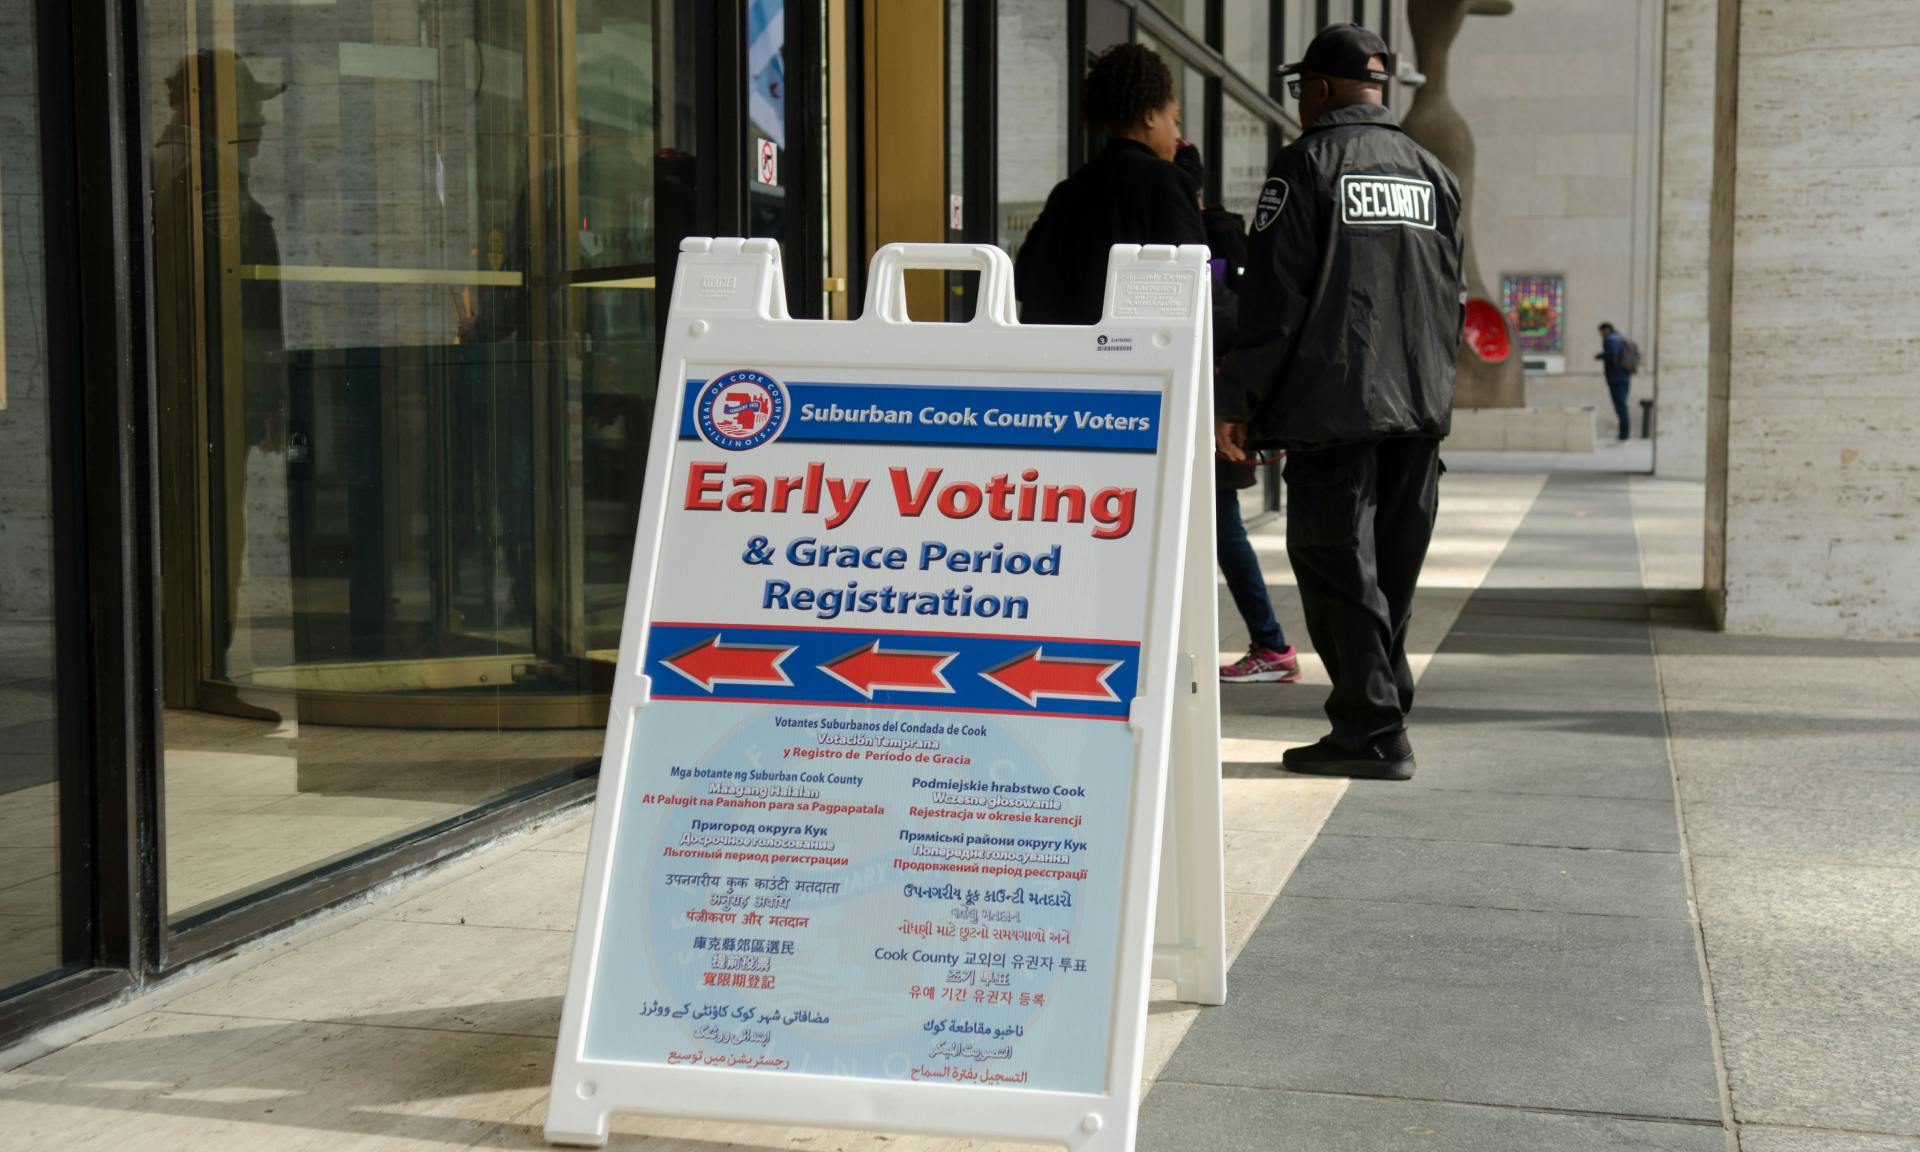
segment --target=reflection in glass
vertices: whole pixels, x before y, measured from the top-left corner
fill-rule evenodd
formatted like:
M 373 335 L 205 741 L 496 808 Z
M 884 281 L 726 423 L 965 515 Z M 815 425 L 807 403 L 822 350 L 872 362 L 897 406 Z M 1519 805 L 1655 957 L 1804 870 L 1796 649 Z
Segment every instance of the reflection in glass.
M 1228 65 L 1265 92 L 1273 91 L 1274 69 L 1286 61 L 1271 61 L 1271 27 L 1277 5 L 1273 0 L 1224 0 L 1222 8 L 1222 30 L 1221 51 Z
M 1317 16 L 1318 8 L 1315 0 L 1283 0 L 1281 8 L 1282 58 L 1274 62 L 1275 67 L 1301 58 L 1318 29 Z M 1298 103 L 1286 91 L 1284 85 L 1273 97 L 1289 112 L 1298 116 Z
M 1068 101 L 1069 69 L 1067 0 L 999 0 L 997 7 L 997 196 L 998 204 L 997 243 L 1014 257 L 1053 186 L 1068 176 Z
M 787 196 L 787 103 L 785 0 L 747 0 L 747 96 L 749 197 L 749 235 L 783 238 L 790 223 Z
M 33 6 L 16 4 L 0 17 L 6 45 L 0 48 L 0 989 L 51 973 L 62 966 L 58 814 L 60 794 L 57 726 L 53 509 L 49 460 L 49 380 L 46 372 L 48 303 L 44 277 L 44 229 L 40 141 L 32 128 L 39 123 Z
M 947 0 L 945 20 L 945 139 L 946 143 L 945 176 L 946 241 L 955 243 L 968 241 L 977 204 L 969 203 L 966 193 L 973 177 L 967 161 L 973 151 L 967 138 L 968 108 L 980 95 L 968 89 L 976 81 L 967 64 L 980 47 L 969 42 L 969 36 L 977 35 L 978 27 L 967 19 L 967 0 Z M 950 271 L 941 274 L 945 306 L 944 319 L 953 322 L 970 321 L 978 304 L 978 272 Z
M 1278 142 L 1267 121 L 1230 96 L 1222 96 L 1220 167 L 1221 206 L 1250 219 L 1270 164 L 1271 154 Z
M 657 220 L 675 221 L 668 249 L 697 222 L 684 67 L 665 49 L 693 20 L 691 0 L 414 0 L 398 5 L 249 5 L 230 0 L 148 0 L 161 430 L 167 904 L 175 919 L 193 916 L 329 863 L 592 768 L 620 624 L 655 394 Z
M 1206 11 L 1209 0 L 1159 0 L 1159 6 L 1165 13 L 1173 18 L 1198 40 L 1204 40 L 1206 29 Z
M 1182 136 L 1198 141 L 1202 133 L 1206 90 L 1210 78 L 1200 68 L 1188 66 L 1184 60 L 1148 35 L 1142 34 L 1137 37 L 1139 42 L 1157 52 L 1172 73 L 1174 90 L 1180 99 L 1181 127 Z

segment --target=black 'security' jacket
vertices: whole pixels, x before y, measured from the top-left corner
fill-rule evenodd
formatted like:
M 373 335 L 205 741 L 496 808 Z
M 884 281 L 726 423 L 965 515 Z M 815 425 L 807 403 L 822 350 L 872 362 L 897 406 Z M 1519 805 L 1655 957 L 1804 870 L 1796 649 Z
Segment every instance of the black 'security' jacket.
M 1110 246 L 1113 244 L 1204 244 L 1206 234 L 1188 177 L 1172 163 L 1159 158 L 1145 143 L 1114 137 L 1101 152 L 1052 190 L 1045 206 L 1019 250 L 1016 262 L 1016 289 L 1022 323 L 1091 325 L 1100 322 Z
M 1457 179 L 1437 158 L 1401 133 L 1392 112 L 1379 105 L 1356 105 L 1331 112 L 1279 153 L 1255 209 L 1234 348 L 1216 384 L 1216 416 L 1225 421 L 1248 424 L 1249 445 L 1311 449 L 1399 436 L 1445 436 L 1450 429 L 1456 354 L 1464 318 L 1460 194 Z

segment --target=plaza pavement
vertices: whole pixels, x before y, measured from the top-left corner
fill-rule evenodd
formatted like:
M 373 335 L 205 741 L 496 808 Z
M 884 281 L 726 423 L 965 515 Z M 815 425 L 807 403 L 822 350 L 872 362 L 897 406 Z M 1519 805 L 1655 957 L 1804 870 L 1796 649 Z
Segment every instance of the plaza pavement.
M 1306 685 L 1227 687 L 1224 697 L 1230 984 L 1224 1008 L 1152 1003 L 1140 1149 L 1335 1152 L 1673 1149 L 1688 1152 L 1920 1152 L 1920 647 L 1720 637 L 1697 622 L 1701 488 L 1605 472 L 1606 459 L 1524 461 L 1459 458 L 1444 487 L 1441 525 L 1415 616 L 1418 776 L 1407 784 L 1315 780 L 1275 772 L 1280 750 L 1320 735 L 1323 676 L 1309 656 Z M 373 1150 L 543 1148 L 539 1133 L 588 826 L 577 811 L 415 878 L 122 1005 L 58 1027 L 0 1057 L 0 1148 Z M 920 1138 L 620 1117 L 612 1146 L 627 1149 L 954 1152 L 988 1145 Z M 1304 640 L 1276 522 L 1255 532 L 1283 623 Z M 1245 642 L 1223 594 L 1223 649 Z

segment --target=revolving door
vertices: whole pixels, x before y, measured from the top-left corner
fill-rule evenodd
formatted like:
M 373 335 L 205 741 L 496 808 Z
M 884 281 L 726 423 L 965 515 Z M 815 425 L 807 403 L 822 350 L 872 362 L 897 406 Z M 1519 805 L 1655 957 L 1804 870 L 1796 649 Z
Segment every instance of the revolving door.
M 620 619 L 656 384 L 659 229 L 695 230 L 704 214 L 695 198 L 696 64 L 701 6 L 640 0 L 430 0 L 392 5 L 248 6 L 226 0 L 155 6 L 156 40 L 179 43 L 155 103 L 154 196 L 160 375 L 165 696 L 171 708 L 364 727 L 533 728 L 598 726 Z

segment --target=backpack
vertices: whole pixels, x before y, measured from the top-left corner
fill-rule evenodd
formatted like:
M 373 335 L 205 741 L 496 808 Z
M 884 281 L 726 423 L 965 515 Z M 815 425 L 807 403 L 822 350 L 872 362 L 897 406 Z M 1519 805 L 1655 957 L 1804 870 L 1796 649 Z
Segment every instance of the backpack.
M 1642 361 L 1642 353 L 1636 343 L 1622 335 L 1619 364 L 1629 375 L 1636 374 L 1640 369 Z

